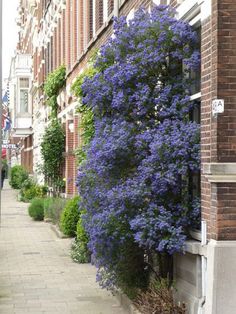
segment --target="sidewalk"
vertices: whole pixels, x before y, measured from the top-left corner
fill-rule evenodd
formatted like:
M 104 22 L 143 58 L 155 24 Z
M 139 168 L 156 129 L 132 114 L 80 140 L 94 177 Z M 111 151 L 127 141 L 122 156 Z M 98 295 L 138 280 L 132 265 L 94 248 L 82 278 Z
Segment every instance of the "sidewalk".
M 79 265 L 73 262 L 69 255 L 69 251 L 71 240 L 67 239 L 58 239 L 47 223 L 32 221 L 27 212 L 28 205 L 20 202 L 15 201 L 17 193 L 9 187 L 7 180 L 4 181 L 5 186 L 2 191 L 2 216 L 0 232 L 0 314 L 6 314 L 11 313 L 24 314 L 28 313 L 33 314 L 41 313 L 66 314 L 127 314 L 119 305 L 117 300 L 107 292 L 99 288 L 95 281 L 95 271 L 94 267 L 88 264 Z

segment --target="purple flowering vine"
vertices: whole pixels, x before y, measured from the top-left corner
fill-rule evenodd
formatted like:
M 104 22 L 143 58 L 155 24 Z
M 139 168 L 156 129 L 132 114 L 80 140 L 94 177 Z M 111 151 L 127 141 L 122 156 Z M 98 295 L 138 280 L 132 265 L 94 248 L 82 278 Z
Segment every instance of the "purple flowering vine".
M 87 148 L 87 160 L 79 169 L 77 182 L 83 205 L 87 212 L 84 218 L 84 223 L 90 238 L 89 247 L 93 254 L 98 271 L 98 279 L 103 286 L 110 287 L 123 284 L 131 274 L 124 275 L 124 264 L 140 260 L 139 266 L 131 266 L 130 272 L 141 278 L 144 267 L 143 258 L 144 252 L 164 252 L 171 254 L 183 250 L 188 228 L 199 223 L 199 200 L 191 196 L 189 189 L 189 176 L 200 169 L 199 125 L 188 118 L 194 105 L 190 100 L 190 82 L 188 73 L 195 70 L 199 65 L 199 54 L 196 50 L 197 37 L 188 24 L 175 18 L 173 10 L 168 7 L 158 6 L 149 13 L 143 9 L 137 11 L 133 20 L 128 25 L 124 16 L 114 21 L 114 36 L 102 48 L 95 64 L 96 74 L 85 80 L 82 86 L 83 95 L 82 100 L 83 104 L 92 110 L 94 115 L 94 136 Z

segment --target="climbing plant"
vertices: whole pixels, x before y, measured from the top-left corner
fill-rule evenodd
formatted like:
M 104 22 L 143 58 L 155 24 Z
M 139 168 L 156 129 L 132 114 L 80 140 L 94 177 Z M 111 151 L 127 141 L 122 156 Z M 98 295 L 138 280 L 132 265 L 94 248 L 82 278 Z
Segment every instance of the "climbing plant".
M 53 119 L 50 123 L 45 132 L 41 145 L 41 150 L 43 162 L 42 168 L 42 172 L 45 178 L 46 183 L 53 188 L 54 192 L 59 192 L 63 185 L 62 176 L 62 164 L 64 159 L 63 155 L 65 144 L 65 136 L 64 131 L 60 123 L 57 119 Z
M 148 276 L 148 266 L 152 255 L 156 253 L 171 255 L 183 249 L 189 227 L 199 223 L 199 200 L 191 195 L 189 188 L 189 174 L 199 170 L 200 164 L 199 125 L 190 121 L 189 116 L 194 105 L 190 100 L 190 88 L 191 82 L 189 73 L 199 66 L 199 54 L 196 50 L 197 36 L 186 22 L 176 19 L 173 12 L 169 7 L 159 6 L 148 12 L 143 9 L 137 11 L 135 17 L 128 24 L 124 16 L 114 22 L 114 35 L 101 50 L 94 67 L 97 73 L 84 79 L 78 93 L 82 98 L 82 107 L 86 106 L 93 116 L 94 126 L 93 136 L 85 151 L 87 158 L 79 168 L 78 177 L 78 186 L 82 201 L 82 206 L 88 211 L 84 216 L 84 223 L 89 236 L 89 247 L 93 255 L 98 271 L 97 277 L 102 286 L 111 288 L 117 285 L 126 289 L 145 286 Z M 144 261 L 144 255 L 148 257 Z
M 78 165 L 81 165 L 84 160 L 85 160 L 86 156 L 86 148 L 90 142 L 94 135 L 94 124 L 93 113 L 91 109 L 85 104 L 81 104 L 81 100 L 83 96 L 82 86 L 86 78 L 92 78 L 98 71 L 98 70 L 94 68 L 92 63 L 90 62 L 88 68 L 84 70 L 84 72 L 77 77 L 75 81 L 72 85 L 71 89 L 74 95 L 77 97 L 78 101 L 77 111 L 80 115 L 80 119 L 79 128 L 82 144 L 77 148 L 75 152 L 77 159 Z
M 64 65 L 62 65 L 48 75 L 45 82 L 44 87 L 44 91 L 48 99 L 47 98 L 47 103 L 51 108 L 52 112 L 51 114 L 54 119 L 57 115 L 57 96 L 58 96 L 61 89 L 65 84 L 66 80 L 66 69 Z

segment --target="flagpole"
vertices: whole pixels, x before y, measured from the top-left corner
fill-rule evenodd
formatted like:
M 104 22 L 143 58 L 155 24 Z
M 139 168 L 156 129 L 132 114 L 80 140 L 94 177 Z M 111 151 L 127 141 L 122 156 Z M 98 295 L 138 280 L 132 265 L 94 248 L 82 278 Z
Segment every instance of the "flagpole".
M 0 162 L 0 170 L 2 169 L 2 4 L 3 0 L 0 0 L 0 120 L 1 124 L 0 141 L 0 151 L 1 155 Z M 1 225 L 1 221 L 2 206 L 2 201 L 1 188 L 0 191 L 0 227 Z M 2 176 L 2 171 L 0 171 L 0 184 L 1 184 Z

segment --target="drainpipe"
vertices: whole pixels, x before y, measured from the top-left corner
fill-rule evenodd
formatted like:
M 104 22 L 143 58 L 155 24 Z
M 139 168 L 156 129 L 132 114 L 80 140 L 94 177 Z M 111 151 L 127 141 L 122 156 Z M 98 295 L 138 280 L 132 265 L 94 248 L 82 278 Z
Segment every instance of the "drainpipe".
M 119 16 L 119 4 L 120 0 L 115 0 L 114 3 L 114 16 L 117 17 Z

